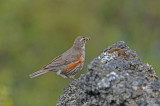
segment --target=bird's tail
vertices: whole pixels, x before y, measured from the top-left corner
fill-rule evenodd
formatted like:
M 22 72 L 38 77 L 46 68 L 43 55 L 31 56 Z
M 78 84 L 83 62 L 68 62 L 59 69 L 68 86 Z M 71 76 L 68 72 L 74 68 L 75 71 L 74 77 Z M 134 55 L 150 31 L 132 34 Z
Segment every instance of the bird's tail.
M 38 76 L 42 74 L 44 74 L 50 71 L 46 70 L 40 70 L 38 71 L 33 73 L 28 76 L 31 78 L 33 78 Z

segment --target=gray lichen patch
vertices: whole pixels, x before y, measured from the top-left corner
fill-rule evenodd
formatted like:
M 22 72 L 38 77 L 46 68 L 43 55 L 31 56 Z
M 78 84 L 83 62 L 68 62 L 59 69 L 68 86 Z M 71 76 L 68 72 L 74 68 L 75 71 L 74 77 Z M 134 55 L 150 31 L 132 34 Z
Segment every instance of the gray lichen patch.
M 82 74 L 79 78 L 70 82 L 68 86 L 64 89 L 64 94 L 59 97 L 59 101 L 57 102 L 57 106 L 120 106 L 118 105 L 125 106 L 160 106 L 160 83 L 152 66 L 148 64 L 144 64 L 141 62 L 137 53 L 129 48 L 124 41 L 120 41 L 107 48 L 96 58 L 91 61 L 88 65 L 88 69 L 86 74 Z

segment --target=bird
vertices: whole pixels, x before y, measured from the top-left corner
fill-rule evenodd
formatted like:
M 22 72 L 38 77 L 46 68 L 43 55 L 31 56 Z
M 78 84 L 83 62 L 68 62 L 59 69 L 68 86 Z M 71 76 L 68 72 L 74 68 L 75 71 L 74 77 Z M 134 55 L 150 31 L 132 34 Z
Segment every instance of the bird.
M 33 73 L 28 76 L 31 78 L 33 78 L 46 73 L 49 72 L 56 72 L 58 76 L 59 75 L 60 75 L 64 78 L 69 78 L 67 79 L 73 80 L 75 75 L 81 70 L 82 70 L 84 64 L 85 58 L 85 47 L 86 41 L 90 40 L 90 37 L 78 36 L 75 40 L 72 47 L 65 52 L 60 55 L 56 57 L 48 64 L 43 67 L 42 68 L 42 69 Z

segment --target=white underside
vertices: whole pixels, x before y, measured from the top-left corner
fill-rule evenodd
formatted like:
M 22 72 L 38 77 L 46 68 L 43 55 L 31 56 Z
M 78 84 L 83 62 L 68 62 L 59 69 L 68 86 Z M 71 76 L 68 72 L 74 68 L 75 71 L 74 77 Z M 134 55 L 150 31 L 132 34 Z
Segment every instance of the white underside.
M 62 70 L 58 70 L 60 71 L 57 71 L 57 75 L 59 75 L 63 77 L 63 78 L 67 78 L 65 75 L 61 74 L 60 74 Z M 70 76 L 70 78 L 74 78 L 74 76 Z
M 57 75 L 59 75 L 63 77 L 64 78 L 68 78 L 64 75 L 60 74 L 62 70 L 58 70 L 60 71 L 57 71 Z

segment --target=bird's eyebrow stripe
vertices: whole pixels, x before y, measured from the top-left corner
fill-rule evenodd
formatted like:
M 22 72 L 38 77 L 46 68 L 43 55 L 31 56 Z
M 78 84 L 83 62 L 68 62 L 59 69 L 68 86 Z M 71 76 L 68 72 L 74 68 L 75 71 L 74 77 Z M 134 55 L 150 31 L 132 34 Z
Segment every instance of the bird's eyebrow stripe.
M 84 38 L 81 38 L 80 41 L 81 42 Z

